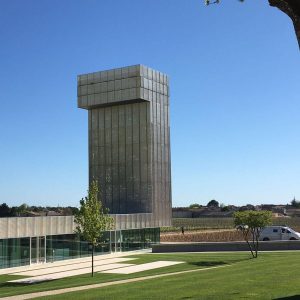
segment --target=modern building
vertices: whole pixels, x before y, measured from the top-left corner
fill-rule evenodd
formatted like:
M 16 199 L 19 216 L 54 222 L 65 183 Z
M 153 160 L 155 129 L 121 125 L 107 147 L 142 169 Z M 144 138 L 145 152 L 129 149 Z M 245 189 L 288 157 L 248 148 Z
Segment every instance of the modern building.
M 0 218 L 0 269 L 32 264 L 37 263 L 42 263 L 81 257 L 91 256 L 91 246 L 85 241 L 80 240 L 74 233 L 75 227 L 73 216 L 45 216 L 43 217 L 18 217 Z M 136 230 L 121 230 L 117 228 L 113 231 L 105 232 L 100 244 L 95 249 L 96 254 L 103 254 L 111 252 L 117 252 L 135 250 L 149 248 L 151 244 L 159 242 L 159 232 L 151 228 L 147 228 Z
M 127 67 L 81 75 L 78 78 L 78 107 L 88 110 L 89 136 L 89 181 L 97 180 L 100 188 L 100 197 L 110 213 L 116 215 L 120 228 L 152 228 L 171 225 L 171 174 L 170 141 L 169 94 L 168 77 L 164 74 L 142 65 L 135 65 Z
M 159 242 L 160 236 L 160 226 L 171 226 L 171 190 L 169 96 L 168 77 L 162 73 L 141 65 L 127 67 L 86 74 L 78 76 L 78 107 L 88 110 L 89 136 L 89 181 L 97 180 L 100 190 L 100 197 L 115 221 L 115 227 L 113 231 L 105 232 L 101 243 L 95 248 L 98 254 L 110 252 L 125 251 L 147 248 L 153 243 Z M 79 239 L 74 233 L 75 225 L 73 216 L 46 216 L 44 217 L 0 218 L 0 268 L 5 268 L 43 262 L 52 262 L 58 260 L 87 256 L 91 254 L 91 249 L 88 243 Z

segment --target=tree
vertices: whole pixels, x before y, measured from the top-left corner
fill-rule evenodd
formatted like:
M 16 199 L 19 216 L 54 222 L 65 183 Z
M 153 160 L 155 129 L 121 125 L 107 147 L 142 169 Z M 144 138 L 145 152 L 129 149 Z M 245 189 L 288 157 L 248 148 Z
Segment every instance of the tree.
M 28 209 L 28 205 L 25 203 L 21 204 L 17 209 L 17 212 L 19 216 L 23 216 L 27 211 Z
M 113 222 L 113 218 L 108 215 L 108 210 L 103 207 L 102 202 L 98 198 L 99 191 L 97 182 L 93 180 L 88 191 L 88 196 L 80 200 L 80 207 L 75 217 L 76 228 L 75 232 L 81 236 L 85 240 L 91 244 L 92 248 L 92 276 L 94 276 L 94 254 L 95 248 L 99 243 L 101 237 L 104 231 L 112 228 Z
M 272 220 L 272 212 L 263 210 L 261 211 L 251 211 L 246 211 L 234 212 L 234 223 L 237 229 L 241 231 L 245 240 L 248 245 L 253 258 L 257 258 L 258 254 L 259 238 L 261 231 L 264 227 L 271 224 Z
M 276 7 L 284 13 L 290 17 L 294 25 L 296 36 L 298 41 L 299 49 L 300 47 L 300 1 L 298 0 L 268 0 L 270 6 L 275 7 Z M 212 1 L 208 0 L 204 0 L 206 5 L 220 3 L 220 0 L 216 0 Z M 244 2 L 244 0 L 239 0 L 240 2 Z
M 229 206 L 224 205 L 226 204 L 221 203 L 220 206 L 222 212 L 226 212 L 230 211 L 230 210 Z
M 213 199 L 214 200 L 210 200 L 207 205 L 209 207 L 219 207 L 219 202 Z
M 9 217 L 10 215 L 11 210 L 10 210 L 9 206 L 5 203 L 4 203 L 0 205 L 0 217 Z
M 196 203 L 193 204 L 189 205 L 189 208 L 192 209 L 196 209 L 201 207 L 202 206 Z
M 295 208 L 300 208 L 300 201 L 298 201 L 294 198 L 291 202 L 291 206 Z

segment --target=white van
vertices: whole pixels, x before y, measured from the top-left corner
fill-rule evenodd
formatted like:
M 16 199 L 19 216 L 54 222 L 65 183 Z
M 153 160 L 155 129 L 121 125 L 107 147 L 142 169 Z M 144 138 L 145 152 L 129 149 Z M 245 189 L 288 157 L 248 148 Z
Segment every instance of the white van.
M 300 240 L 300 233 L 297 232 L 290 228 L 286 226 L 278 226 L 274 225 L 276 226 L 268 226 L 262 229 L 259 239 L 263 241 L 278 240 Z

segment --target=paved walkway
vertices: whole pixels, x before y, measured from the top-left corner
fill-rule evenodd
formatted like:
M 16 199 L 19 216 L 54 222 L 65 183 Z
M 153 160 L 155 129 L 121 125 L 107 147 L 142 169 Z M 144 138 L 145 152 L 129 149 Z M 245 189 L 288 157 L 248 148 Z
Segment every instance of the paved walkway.
M 157 262 L 145 263 L 146 264 L 131 265 L 118 268 L 107 269 L 101 272 L 101 273 L 118 274 L 131 274 L 148 270 L 152 270 L 155 269 L 174 265 L 184 263 L 181 261 L 155 261 Z
M 44 297 L 58 295 L 73 292 L 93 289 L 122 284 L 147 280 L 156 278 L 160 278 L 187 273 L 199 272 L 214 269 L 227 267 L 232 265 L 219 266 L 201 269 L 190 270 L 170 273 L 154 275 L 135 278 L 122 280 L 103 283 L 87 285 L 83 286 L 74 287 L 61 289 L 49 291 L 38 292 L 34 293 L 19 295 L 8 297 L 0 298 L 2 300 L 19 300 L 32 299 L 40 297 Z
M 59 279 L 70 277 L 78 275 L 87 274 L 91 272 L 91 264 L 89 261 L 88 265 L 86 264 L 72 265 L 62 266 L 53 268 L 29 271 L 25 271 L 12 274 L 14 275 L 33 276 L 29 277 L 7 281 L 10 283 L 30 284 Z M 141 264 L 132 264 L 124 263 L 136 258 L 109 258 L 111 259 L 97 261 L 94 265 L 94 272 L 104 273 L 121 274 L 130 274 L 163 267 L 170 266 L 183 263 L 184 262 L 172 261 L 158 261 L 149 263 Z
M 42 282 L 49 281 L 75 276 L 92 273 L 91 272 L 91 264 L 88 265 L 90 266 L 83 268 L 76 268 L 76 264 L 72 270 L 67 270 L 57 271 L 52 273 L 48 273 L 39 275 L 35 275 L 31 277 L 19 279 L 8 281 L 9 283 L 30 284 Z M 94 265 L 94 272 L 99 272 L 109 270 L 113 271 L 113 269 L 134 266 L 131 264 L 115 262 L 113 263 L 109 263 L 101 265 Z
M 24 273 L 31 271 L 36 272 L 37 275 L 39 271 L 42 272 L 42 270 L 54 270 L 60 267 L 65 268 L 65 270 L 69 270 L 75 266 L 79 268 L 87 264 L 91 264 L 91 256 L 88 257 L 71 259 L 45 263 L 35 264 L 23 266 L 15 267 L 4 269 L 0 269 L 0 275 L 12 275 L 18 273 L 18 275 L 27 275 L 32 276 Z M 100 255 L 95 255 L 94 258 L 95 264 L 103 262 L 107 262 L 109 260 L 123 257 L 127 257 L 133 255 L 149 253 L 151 251 L 147 249 L 148 250 L 142 250 L 126 252 L 119 252 Z

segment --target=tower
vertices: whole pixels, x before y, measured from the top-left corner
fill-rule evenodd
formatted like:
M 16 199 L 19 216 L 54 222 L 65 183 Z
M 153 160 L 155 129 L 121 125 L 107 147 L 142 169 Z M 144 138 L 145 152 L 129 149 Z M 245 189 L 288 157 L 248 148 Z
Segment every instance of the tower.
M 136 65 L 127 67 L 80 75 L 78 77 L 78 108 L 88 109 L 89 153 L 89 181 L 97 180 L 99 184 L 100 197 L 105 207 L 109 209 L 110 214 L 115 215 L 119 228 L 139 228 L 167 226 L 171 226 L 171 170 L 170 147 L 169 95 L 168 78 L 165 74 L 141 65 Z

